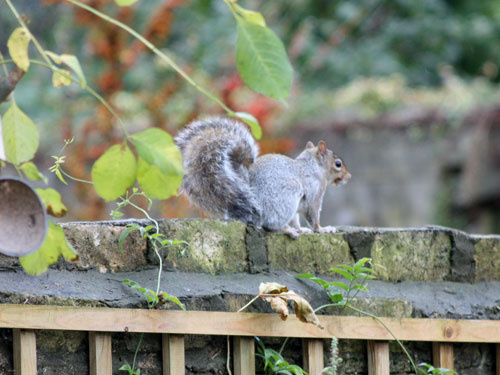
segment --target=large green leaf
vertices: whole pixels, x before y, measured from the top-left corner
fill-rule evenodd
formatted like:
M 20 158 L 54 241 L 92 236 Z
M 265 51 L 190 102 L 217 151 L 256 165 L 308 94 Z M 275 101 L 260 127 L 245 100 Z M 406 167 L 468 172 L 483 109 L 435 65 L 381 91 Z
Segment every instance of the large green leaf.
M 133 185 L 136 179 L 137 165 L 136 160 L 132 152 L 126 144 L 119 144 L 110 147 L 93 165 L 91 173 L 94 186 L 98 194 L 107 201 L 116 199 L 125 193 L 127 189 Z
M 265 95 L 269 97 L 282 100 L 288 96 L 291 86 L 293 75 L 293 70 L 289 61 L 284 47 L 281 41 L 274 33 L 271 29 L 251 23 L 240 17 L 237 17 L 238 33 L 236 50 L 238 71 L 246 85 L 257 92 Z
M 132 135 L 137 152 L 141 158 L 149 164 L 157 166 L 165 176 L 183 176 L 182 158 L 182 154 L 174 142 L 170 134 L 163 130 L 158 128 L 151 128 Z
M 139 157 L 137 179 L 141 188 L 150 198 L 157 199 L 167 199 L 172 196 L 176 195 L 182 181 L 182 175 L 175 174 L 173 175 L 166 175 L 160 170 L 158 166 L 149 164 L 143 159 Z
M 7 44 L 8 49 L 11 56 L 17 66 L 26 72 L 28 69 L 30 64 L 28 52 L 28 48 L 31 38 L 28 32 L 22 27 L 17 27 L 13 32 L 9 38 Z
M 10 106 L 3 117 L 2 126 L 2 134 L 5 156 L 7 161 L 13 164 L 18 165 L 33 158 L 38 147 L 39 143 L 39 136 L 38 129 L 30 118 L 23 112 L 21 110 L 13 100 Z
M 50 221 L 46 239 L 40 248 L 32 254 L 26 256 L 20 257 L 20 263 L 27 273 L 33 275 L 39 275 L 43 273 L 47 270 L 48 266 L 56 262 L 61 254 L 66 260 L 72 261 L 76 260 L 78 257 L 71 245 L 67 241 L 62 228 Z

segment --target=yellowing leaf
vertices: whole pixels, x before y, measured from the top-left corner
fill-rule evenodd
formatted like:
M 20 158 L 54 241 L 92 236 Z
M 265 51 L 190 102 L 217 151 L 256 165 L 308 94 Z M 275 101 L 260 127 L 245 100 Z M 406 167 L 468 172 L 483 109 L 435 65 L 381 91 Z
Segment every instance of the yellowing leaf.
M 181 152 L 175 144 L 170 134 L 163 130 L 158 128 L 151 128 L 132 135 L 137 152 L 141 158 L 149 164 L 158 166 L 162 173 L 168 176 L 183 176 L 182 156 Z
M 10 106 L 3 117 L 2 128 L 2 134 L 5 156 L 7 161 L 13 164 L 18 165 L 33 158 L 38 147 L 39 143 L 39 136 L 38 129 L 30 118 L 23 112 L 21 110 L 13 100 Z
M 29 34 L 23 27 L 18 27 L 20 28 L 16 28 L 9 38 L 7 44 L 10 56 L 11 56 L 17 66 L 21 69 L 26 72 L 28 69 L 30 64 L 28 52 L 28 48 L 31 38 Z
M 27 178 L 33 181 L 37 181 L 42 180 L 47 184 L 48 182 L 47 178 L 42 174 L 39 172 L 36 166 L 33 162 L 26 162 L 21 165 L 20 168 Z
M 55 190 L 51 188 L 44 189 L 36 188 L 35 190 L 40 197 L 46 208 L 48 214 L 57 217 L 62 217 L 66 214 L 67 210 L 66 206 L 62 203 L 62 199 L 60 194 Z
M 255 117 L 248 113 L 244 112 L 236 112 L 233 117 L 235 117 L 241 120 L 250 126 L 250 131 L 251 129 L 252 134 L 256 140 L 260 140 L 262 136 L 262 130 L 257 119 Z
M 59 69 L 53 73 L 52 80 L 53 86 L 56 88 L 63 86 L 67 86 L 71 84 L 71 76 L 69 71 L 64 69 Z
M 40 248 L 35 252 L 29 255 L 25 256 L 19 258 L 22 266 L 29 275 L 39 275 L 45 272 L 49 266 L 57 261 L 61 254 L 66 260 L 75 261 L 78 257 L 71 245 L 67 241 L 62 228 L 49 221 L 49 226 L 46 239 Z
M 158 166 L 149 164 L 140 157 L 139 156 L 137 178 L 139 184 L 141 188 L 150 198 L 157 199 L 167 199 L 172 196 L 177 194 L 178 189 L 182 182 L 182 175 L 177 175 L 177 174 L 169 176 L 163 173 Z
M 91 173 L 94 186 L 98 194 L 107 201 L 116 199 L 125 193 L 127 189 L 133 185 L 136 179 L 137 165 L 135 158 L 129 147 L 124 144 L 119 144 L 111 147 L 94 163 Z
M 47 55 L 57 64 L 64 64 L 71 68 L 77 76 L 80 81 L 81 87 L 85 88 L 87 84 L 83 71 L 79 62 L 76 56 L 68 54 L 64 54 L 60 55 L 54 53 L 50 51 L 46 51 Z M 58 86 L 53 85 L 57 88 Z
M 116 4 L 120 6 L 130 6 L 136 3 L 139 0 L 115 0 Z

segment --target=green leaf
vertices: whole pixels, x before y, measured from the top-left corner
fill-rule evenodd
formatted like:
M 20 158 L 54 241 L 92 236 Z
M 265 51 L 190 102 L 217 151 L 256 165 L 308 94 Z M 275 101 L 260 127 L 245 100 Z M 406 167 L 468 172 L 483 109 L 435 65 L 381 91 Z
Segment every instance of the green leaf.
M 52 82 L 54 87 L 57 88 L 63 86 L 67 86 L 71 84 L 71 75 L 69 71 L 64 69 L 60 69 L 54 72 L 53 71 Z
M 76 56 L 68 54 L 63 54 L 59 55 L 55 53 L 50 51 L 46 51 L 47 55 L 57 64 L 64 64 L 71 68 L 77 76 L 80 81 L 81 88 L 85 88 L 87 86 L 86 79 L 80 64 Z M 57 87 L 59 86 L 54 86 Z
M 43 180 L 45 184 L 48 184 L 48 180 L 44 175 L 39 172 L 36 166 L 33 162 L 25 162 L 27 163 L 23 163 L 20 167 L 21 171 L 24 173 L 26 177 L 32 181 L 36 181 Z
M 39 142 L 39 135 L 38 130 L 33 122 L 17 105 L 13 100 L 3 118 L 2 127 L 2 134 L 6 159 L 10 163 L 17 165 L 30 160 L 33 158 L 38 148 Z
M 307 279 L 314 282 L 319 285 L 323 287 L 323 288 L 327 288 L 329 284 L 324 280 L 317 277 L 309 273 L 307 273 L 303 274 L 295 275 L 296 278 L 302 278 Z
M 120 6 L 130 6 L 136 3 L 139 0 L 115 0 L 116 4 Z
M 175 303 L 178 306 L 184 311 L 186 311 L 186 309 L 184 305 L 178 298 L 178 297 L 170 295 L 169 294 L 165 292 L 161 292 L 162 298 L 167 301 Z
M 130 233 L 138 230 L 138 228 L 133 226 L 129 226 L 125 230 L 124 229 L 120 235 L 119 240 L 119 248 L 122 253 L 124 252 L 123 245 L 124 242 Z
M 35 252 L 29 255 L 21 257 L 19 259 L 22 266 L 29 275 L 39 275 L 43 273 L 47 270 L 48 266 L 56 262 L 61 254 L 66 260 L 75 261 L 78 257 L 73 248 L 67 241 L 62 228 L 58 226 L 51 221 L 49 221 L 49 226 L 46 239 L 40 248 Z
M 55 190 L 51 188 L 44 189 L 36 188 L 35 190 L 40 197 L 46 208 L 48 214 L 59 218 L 64 216 L 67 212 L 66 206 L 62 203 L 62 199 L 60 194 Z
M 231 6 L 235 11 L 247 21 L 251 23 L 262 27 L 266 27 L 266 23 L 264 18 L 261 13 L 243 8 L 237 4 L 232 2 Z
M 341 275 L 349 281 L 351 281 L 353 278 L 353 276 L 347 271 L 341 268 L 332 268 L 328 271 L 335 272 Z
M 256 140 L 260 140 L 262 136 L 262 130 L 257 119 L 255 117 L 248 113 L 244 112 L 237 112 L 231 117 L 236 117 L 244 122 L 249 126 L 252 133 L 252 134 Z
M 280 39 L 269 28 L 256 25 L 247 21 L 241 17 L 237 17 L 237 27 L 238 33 L 236 50 L 238 71 L 246 85 L 255 91 L 269 97 L 281 100 L 285 99 L 290 92 L 293 75 L 293 70 L 287 56 L 286 51 Z
M 346 291 L 348 290 L 348 286 L 345 284 L 341 282 L 330 282 L 329 284 L 328 282 L 328 286 L 335 286 Z
M 154 199 L 167 199 L 176 194 L 182 182 L 182 175 L 178 175 L 168 176 L 161 172 L 160 168 L 158 166 L 149 164 L 139 156 L 137 178 L 138 182 L 142 190 L 150 197 Z
M 30 34 L 22 27 L 17 27 L 10 36 L 7 43 L 9 53 L 12 58 L 17 66 L 24 71 L 27 72 L 30 65 L 28 50 L 29 43 L 31 39 Z
M 107 201 L 116 199 L 125 193 L 127 189 L 135 183 L 137 168 L 136 160 L 132 152 L 126 144 L 119 144 L 110 147 L 94 164 L 91 172 L 93 183 L 98 194 Z
M 364 257 L 364 258 L 359 259 L 354 265 L 353 268 L 355 272 L 360 272 L 362 268 L 363 268 L 367 269 L 363 266 L 368 262 L 372 260 L 369 258 Z
M 149 164 L 152 165 L 158 166 L 162 173 L 168 176 L 183 176 L 182 158 L 182 154 L 175 144 L 171 135 L 162 129 L 156 128 L 151 128 L 132 135 L 136 149 L 140 157 Z

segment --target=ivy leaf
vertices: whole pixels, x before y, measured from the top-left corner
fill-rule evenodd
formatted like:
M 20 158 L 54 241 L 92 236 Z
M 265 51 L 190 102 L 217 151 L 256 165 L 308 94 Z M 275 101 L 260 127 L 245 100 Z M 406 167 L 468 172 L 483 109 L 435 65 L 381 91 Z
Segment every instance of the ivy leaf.
M 30 65 L 28 50 L 29 43 L 31 39 L 30 34 L 22 27 L 17 27 L 10 36 L 7 43 L 9 53 L 12 58 L 17 66 L 24 71 L 27 72 Z
M 252 134 L 256 140 L 260 140 L 262 136 L 262 130 L 257 119 L 255 117 L 248 113 L 244 112 L 237 112 L 232 115 L 232 116 L 237 118 L 248 124 L 252 133 Z
M 183 176 L 182 157 L 181 152 L 175 144 L 171 135 L 159 128 L 150 128 L 135 134 L 131 136 L 134 142 L 137 152 L 142 159 L 149 164 L 157 166 L 165 176 Z
M 22 266 L 29 275 L 39 275 L 45 272 L 49 266 L 57 261 L 61 254 L 66 260 L 73 261 L 79 258 L 73 248 L 66 239 L 62 228 L 58 226 L 51 221 L 49 221 L 49 226 L 46 239 L 40 248 L 35 252 L 29 255 L 21 257 L 19 259 Z
M 287 56 L 286 51 L 281 41 L 274 33 L 271 29 L 251 23 L 240 17 L 237 17 L 237 27 L 238 33 L 236 51 L 238 71 L 246 85 L 255 91 L 275 99 L 282 100 L 288 96 L 291 86 L 293 75 L 293 70 Z
M 80 80 L 81 88 L 85 88 L 87 84 L 84 74 L 79 61 L 76 56 L 68 54 L 63 54 L 59 55 L 55 53 L 50 51 L 46 51 L 47 55 L 57 64 L 64 64 L 71 68 Z
M 33 162 L 29 161 L 24 163 L 20 166 L 21 171 L 24 173 L 26 177 L 32 181 L 37 181 L 41 180 L 46 184 L 48 184 L 48 179 L 43 174 L 39 172 L 36 166 Z
M 14 165 L 18 165 L 33 158 L 39 145 L 39 136 L 38 129 L 30 118 L 23 112 L 21 110 L 13 100 L 3 118 L 2 129 L 2 136 L 4 144 L 4 149 L 6 160 Z
M 127 189 L 133 185 L 136 179 L 137 165 L 136 160 L 132 152 L 126 144 L 117 144 L 109 148 L 93 165 L 91 173 L 94 186 L 98 194 L 107 201 L 116 199 L 125 193 Z
M 71 84 L 71 76 L 69 71 L 64 69 L 59 69 L 53 73 L 52 80 L 53 86 L 56 88 L 63 86 L 67 86 Z
M 136 3 L 139 0 L 115 0 L 116 4 L 120 6 L 130 6 Z
M 46 208 L 48 214 L 59 218 L 64 216 L 67 212 L 66 206 L 62 203 L 62 199 L 60 194 L 55 190 L 51 188 L 44 189 L 36 188 L 35 190 L 40 197 Z
M 177 194 L 178 189 L 182 182 L 182 175 L 175 174 L 170 176 L 164 174 L 158 166 L 149 164 L 139 156 L 137 178 L 138 182 L 141 188 L 150 198 L 157 199 L 167 199 L 172 196 Z

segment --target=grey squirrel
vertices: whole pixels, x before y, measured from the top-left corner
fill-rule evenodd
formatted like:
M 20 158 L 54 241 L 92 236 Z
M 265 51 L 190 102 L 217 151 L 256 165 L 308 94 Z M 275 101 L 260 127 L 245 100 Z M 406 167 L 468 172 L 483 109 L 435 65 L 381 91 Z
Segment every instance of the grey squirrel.
M 334 227 L 320 227 L 320 213 L 324 194 L 328 185 L 341 185 L 347 182 L 351 177 L 342 159 L 326 148 L 325 142 L 320 141 L 316 147 L 312 142 L 308 142 L 305 149 L 294 159 L 278 154 L 268 154 L 258 157 L 258 145 L 245 125 L 236 120 L 225 117 L 213 117 L 191 123 L 174 138 L 182 153 L 185 173 L 181 188 L 181 192 L 188 196 L 191 202 L 206 212 L 227 219 L 235 219 L 262 227 L 271 231 L 286 233 L 295 239 L 301 233 L 311 233 L 311 229 L 300 226 L 299 213 L 302 213 L 314 232 L 336 232 Z

